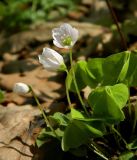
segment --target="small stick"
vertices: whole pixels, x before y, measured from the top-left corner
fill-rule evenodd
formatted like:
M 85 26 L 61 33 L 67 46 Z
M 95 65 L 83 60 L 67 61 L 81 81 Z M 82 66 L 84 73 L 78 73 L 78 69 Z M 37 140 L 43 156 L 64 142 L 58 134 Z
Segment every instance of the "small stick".
M 127 50 L 127 43 L 125 37 L 120 28 L 117 17 L 115 13 L 109 0 L 106 0 L 107 5 L 109 9 L 113 19 L 117 27 L 117 29 L 121 38 L 121 40 L 123 47 L 124 50 Z

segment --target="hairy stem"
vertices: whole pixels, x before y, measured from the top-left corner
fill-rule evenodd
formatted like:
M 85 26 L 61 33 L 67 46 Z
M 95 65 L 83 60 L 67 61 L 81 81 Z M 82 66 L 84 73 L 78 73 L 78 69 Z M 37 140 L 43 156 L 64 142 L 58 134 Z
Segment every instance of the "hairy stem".
M 72 53 L 72 49 L 70 49 L 70 61 L 72 72 L 73 79 L 76 91 L 81 104 L 84 110 L 88 117 L 89 117 L 89 114 L 86 108 L 84 103 L 80 94 L 76 80 L 76 79 L 73 67 Z
M 69 91 L 66 80 L 65 82 L 66 88 L 66 94 L 69 106 L 70 108 L 72 106 L 69 94 Z M 68 70 L 66 68 L 66 72 L 68 76 Z
M 137 104 L 137 99 L 136 101 L 136 105 L 135 103 L 134 110 L 135 110 L 134 113 L 133 125 L 132 130 L 132 134 L 134 134 L 136 128 L 137 122 L 137 110 L 136 112 Z
M 112 128 L 112 132 L 113 130 L 115 134 L 116 133 L 124 143 L 125 144 L 127 149 L 128 149 L 128 147 L 127 143 L 123 137 L 121 135 L 115 128 L 112 124 L 111 130 Z
M 55 131 L 51 125 L 46 115 L 43 110 L 43 108 L 40 103 L 36 95 L 31 86 L 29 86 L 31 92 L 38 106 L 38 107 L 42 114 L 44 118 L 45 122 L 49 127 L 57 139 L 59 139 L 59 138 Z
M 101 152 L 92 142 L 89 146 L 88 144 L 88 148 L 90 149 L 95 153 L 102 158 L 106 160 L 108 160 L 108 159 L 105 155 L 104 156 L 102 152 L 101 154 Z

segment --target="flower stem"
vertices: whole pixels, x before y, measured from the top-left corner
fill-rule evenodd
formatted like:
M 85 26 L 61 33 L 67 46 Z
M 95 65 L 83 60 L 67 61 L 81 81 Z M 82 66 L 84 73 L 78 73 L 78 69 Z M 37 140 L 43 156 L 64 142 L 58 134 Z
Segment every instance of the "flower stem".
M 66 89 L 66 94 L 69 106 L 70 108 L 72 106 L 69 94 L 69 88 L 68 90 L 67 80 L 65 81 Z M 68 70 L 66 68 L 66 72 L 68 76 Z
M 90 149 L 95 153 L 102 158 L 106 160 L 108 160 L 108 158 L 107 157 L 102 154 L 104 153 L 100 153 L 102 152 L 93 144 L 93 141 L 89 146 L 88 144 L 89 149 Z M 93 148 L 91 148 L 92 145 Z
M 81 104 L 84 110 L 88 117 L 89 117 L 89 114 L 86 108 L 84 103 L 80 94 L 76 80 L 75 73 L 73 67 L 72 53 L 72 49 L 70 49 L 70 55 L 69 53 L 70 57 L 70 64 L 71 66 L 73 79 L 76 91 Z
M 132 116 L 132 112 L 130 99 L 130 87 L 129 89 L 129 93 L 128 104 L 128 108 L 130 119 L 133 119 L 131 118 Z
M 137 105 L 137 101 L 136 99 L 136 103 L 134 107 L 134 117 L 133 121 L 132 134 L 131 135 L 133 135 L 133 134 L 135 131 L 135 130 L 137 123 L 137 110 L 136 112 Z
M 120 138 L 124 143 L 125 144 L 127 149 L 128 149 L 128 145 L 124 138 L 123 138 L 119 132 L 115 129 L 113 125 L 112 124 L 111 130 L 112 128 L 112 132 L 113 130 Z
M 31 86 L 29 86 L 31 92 L 38 106 L 38 107 L 42 114 L 44 118 L 45 122 L 49 127 L 57 139 L 59 139 L 59 138 L 55 131 L 51 125 L 46 115 L 43 110 L 43 108 L 40 103 L 36 95 Z

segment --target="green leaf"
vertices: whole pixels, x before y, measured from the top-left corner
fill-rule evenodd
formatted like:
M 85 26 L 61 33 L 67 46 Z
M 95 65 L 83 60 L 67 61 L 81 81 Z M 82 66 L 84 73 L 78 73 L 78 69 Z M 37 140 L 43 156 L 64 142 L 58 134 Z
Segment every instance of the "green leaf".
M 119 158 L 119 160 L 135 160 L 137 159 L 133 156 L 135 156 L 133 152 L 124 152 L 126 153 L 122 153 Z
M 78 157 L 83 157 L 87 155 L 87 148 L 85 146 L 81 146 L 79 147 L 74 149 L 74 148 L 69 150 L 69 152 L 70 152 L 74 155 Z
M 71 108 L 71 115 L 72 119 L 84 119 L 84 118 L 83 114 L 79 111 L 73 108 Z
M 132 143 L 128 144 L 128 147 L 131 149 L 137 149 L 137 138 L 133 140 Z
M 38 147 L 40 147 L 47 142 L 48 142 L 52 139 L 56 139 L 56 137 L 51 130 L 42 129 L 42 130 L 36 140 L 36 143 Z M 62 137 L 64 133 L 65 132 L 61 131 L 59 128 L 55 130 L 55 131 L 59 137 Z
M 96 86 L 97 85 L 95 81 L 94 80 L 95 78 L 93 74 L 92 76 L 92 73 L 87 70 L 87 62 L 85 61 L 78 61 L 74 66 L 73 65 L 74 69 L 76 80 L 79 90 L 83 89 L 83 88 L 89 84 L 92 86 Z M 73 80 L 72 72 L 72 68 L 69 72 L 69 73 L 66 80 L 68 89 L 69 89 L 74 92 L 76 92 Z
M 79 91 L 80 90 L 85 87 L 85 85 L 82 79 L 81 78 L 81 74 L 80 74 L 83 70 L 84 69 L 80 67 L 82 66 L 77 65 L 80 63 L 76 63 L 73 67 L 75 74 L 76 80 L 78 87 Z M 73 79 L 72 69 L 71 68 L 67 76 L 66 81 L 67 88 L 74 92 L 76 92 L 76 91 Z M 84 68 L 84 65 L 83 66 Z
M 59 112 L 56 112 L 54 115 L 50 116 L 49 117 L 50 120 L 55 122 L 52 123 L 56 123 L 60 125 L 61 126 L 67 126 L 70 121 L 70 120 L 69 116 Z
M 109 86 L 101 87 L 96 89 L 89 95 L 88 100 L 89 103 L 93 110 L 93 117 L 105 119 L 107 123 L 115 123 L 124 120 L 125 117 L 123 112 L 122 109 L 125 105 L 128 99 L 129 95 L 127 86 L 123 84 L 117 84 L 113 86 Z
M 68 126 L 65 131 L 62 139 L 62 148 L 64 151 L 68 151 L 69 149 L 76 148 L 88 142 L 90 138 L 100 137 L 104 134 L 102 130 L 98 129 L 97 123 L 101 123 L 99 122 L 94 121 L 88 122 L 86 122 L 78 120 L 73 120 Z
M 89 62 L 84 61 L 80 61 L 75 64 L 74 67 L 74 71 L 76 76 L 76 80 L 78 85 L 79 90 L 81 90 L 85 87 L 88 86 L 92 88 L 97 88 L 95 87 L 100 86 L 113 85 L 119 83 L 124 83 L 128 85 L 129 86 L 137 86 L 137 52 L 134 52 L 127 51 L 116 54 L 115 54 L 105 58 L 94 58 L 87 61 Z M 76 92 L 75 89 L 72 76 L 72 70 L 70 70 L 66 80 L 67 82 L 67 86 L 71 91 Z M 113 72 L 113 76 L 112 74 Z
M 137 84 L 137 51 L 135 52 L 131 52 L 129 65 L 127 74 L 125 78 L 126 82 L 127 81 L 129 86 L 135 86 L 136 88 Z
M 118 77 L 117 81 L 118 83 L 118 81 L 123 82 L 126 76 L 129 66 L 130 58 L 130 54 L 131 56 L 130 52 L 127 52 L 127 54 L 125 54 L 123 67 L 122 68 Z
M 4 100 L 4 93 L 1 89 L 0 91 L 0 102 L 1 104 Z
M 89 72 L 91 72 L 96 78 L 97 83 L 104 86 L 107 85 L 112 85 L 116 83 L 117 83 L 118 78 L 121 72 L 122 68 L 124 64 L 124 62 L 125 56 L 129 53 L 125 52 L 123 52 L 118 54 L 117 54 L 109 56 L 110 57 L 104 58 L 96 58 L 89 60 L 87 65 Z M 112 74 L 113 72 L 113 76 Z
M 96 81 L 96 86 L 99 85 L 103 86 L 108 85 L 113 85 L 117 83 L 125 83 L 129 85 L 130 86 L 137 86 L 137 52 L 133 52 L 127 51 L 116 54 L 115 54 L 105 58 L 96 58 L 90 59 L 87 63 L 87 71 L 95 77 L 94 81 Z M 86 84 L 93 88 L 94 86 L 89 84 L 87 81 Z M 92 79 L 91 80 L 92 82 Z
M 50 121 L 50 124 L 54 127 L 56 134 L 60 137 L 62 137 L 64 133 L 65 128 L 67 127 L 70 122 L 70 116 L 59 112 L 57 112 L 53 115 L 48 117 Z M 40 147 L 48 141 L 52 139 L 55 139 L 56 137 L 54 133 L 49 129 L 51 128 L 46 128 L 48 129 L 43 129 L 40 133 L 36 141 L 37 146 Z
M 53 133 L 50 131 L 46 131 L 46 129 L 42 129 L 39 135 L 36 140 L 36 143 L 38 147 L 40 147 L 48 141 L 53 137 L 55 137 Z

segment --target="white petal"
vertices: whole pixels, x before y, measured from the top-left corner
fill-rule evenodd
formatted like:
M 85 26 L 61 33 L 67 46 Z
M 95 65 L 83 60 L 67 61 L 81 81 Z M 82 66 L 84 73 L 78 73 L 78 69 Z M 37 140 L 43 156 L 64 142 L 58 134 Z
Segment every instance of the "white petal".
M 39 61 L 44 67 L 44 68 L 51 67 L 51 65 L 47 63 L 47 60 L 43 58 L 43 55 L 38 55 Z
M 52 53 L 51 55 L 52 50 L 49 48 L 43 48 L 43 52 L 42 53 L 43 57 L 48 58 L 48 57 L 52 57 Z
M 77 29 L 72 27 L 70 24 L 65 23 L 63 24 L 58 28 L 54 28 L 52 31 L 52 35 L 54 40 L 53 41 L 54 45 L 55 45 L 60 48 L 64 48 L 68 49 L 72 47 L 76 42 L 78 38 L 78 31 Z M 64 45 L 62 42 L 64 38 L 67 38 L 68 36 L 71 37 L 72 41 L 71 45 L 65 46 Z
M 41 63 L 43 63 L 45 57 L 42 55 L 38 55 L 39 61 Z
M 42 55 L 46 58 L 48 58 L 51 57 L 49 58 L 55 57 L 58 53 L 52 49 L 48 48 L 44 48 L 43 51 Z
M 54 64 L 56 63 L 51 63 L 51 61 L 47 60 L 48 61 L 41 60 L 40 63 L 42 64 L 44 68 L 50 71 L 56 71 L 58 69 L 58 65 Z
M 17 93 L 18 94 L 25 94 L 29 92 L 29 88 L 28 85 L 27 85 L 24 83 L 18 82 L 20 83 L 16 83 L 13 88 L 13 92 Z
M 48 56 L 49 54 L 48 58 L 53 59 L 54 61 L 58 61 L 57 62 L 62 64 L 64 62 L 63 58 L 59 53 L 52 49 L 48 48 L 47 47 L 47 51 L 46 49 Z
M 44 68 L 48 69 L 46 70 L 51 70 L 55 71 L 59 69 L 62 64 L 64 64 L 64 60 L 62 56 L 60 54 L 53 50 L 49 48 L 44 48 L 43 51 L 42 55 L 37 56 L 39 57 L 39 61 L 42 65 L 43 63 Z
M 70 35 L 71 37 L 71 33 L 72 27 L 70 24 L 65 23 L 61 25 L 60 28 L 63 34 Z
M 53 40 L 53 44 L 59 48 L 63 48 L 68 49 L 72 47 L 73 46 L 64 46 L 60 44 L 55 40 Z
M 60 28 L 54 28 L 52 31 L 52 35 L 54 40 L 55 40 L 59 43 L 61 44 L 62 40 L 61 38 L 64 33 L 62 32 Z
M 52 71 L 57 71 L 59 69 L 60 65 L 59 64 L 54 62 L 55 61 L 49 60 L 42 66 L 46 69 Z
M 53 39 L 53 44 L 59 48 L 63 48 L 65 47 L 61 45 L 58 41 L 54 40 Z
M 73 41 L 73 45 L 78 39 L 79 33 L 77 29 L 75 28 L 73 28 L 72 32 L 71 30 L 71 36 Z

